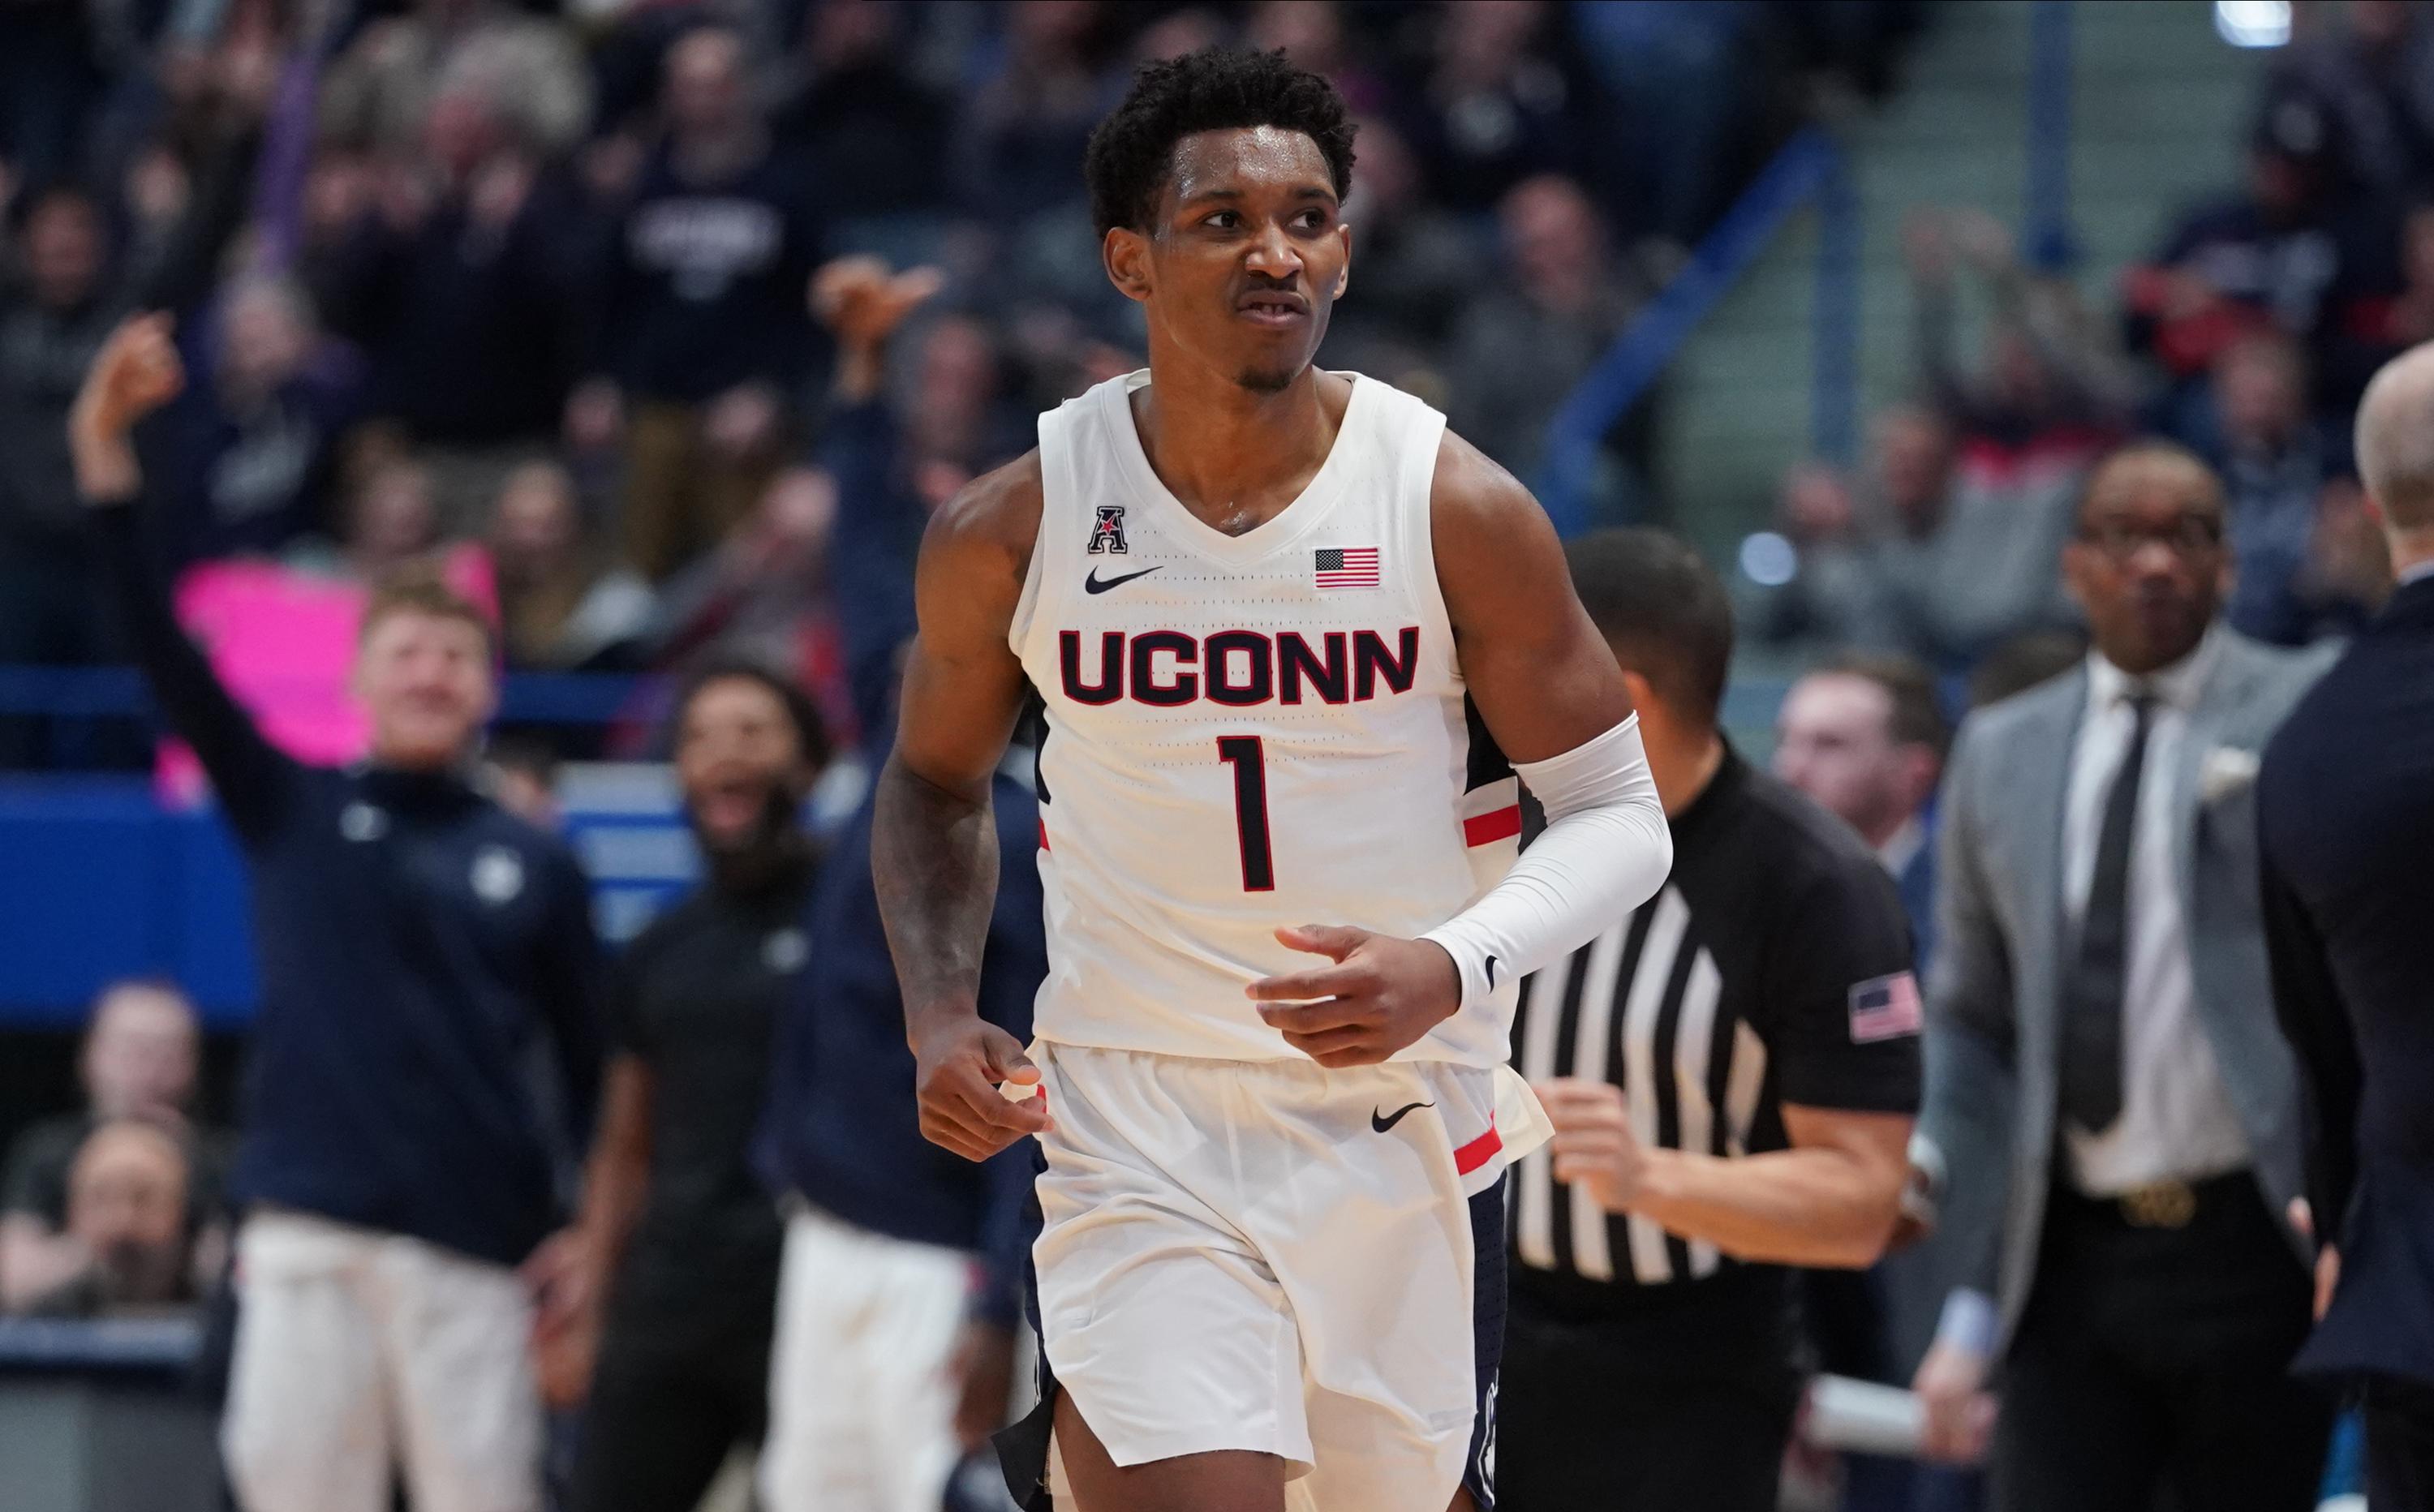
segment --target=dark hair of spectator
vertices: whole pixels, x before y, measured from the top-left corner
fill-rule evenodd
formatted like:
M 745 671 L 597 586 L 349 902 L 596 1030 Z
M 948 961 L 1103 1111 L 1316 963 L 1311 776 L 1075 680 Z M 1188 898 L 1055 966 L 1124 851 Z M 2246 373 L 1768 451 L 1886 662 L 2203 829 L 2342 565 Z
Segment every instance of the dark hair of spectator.
M 671 745 L 695 698 L 708 687 L 724 681 L 742 680 L 759 684 L 779 699 L 797 733 L 799 752 L 807 764 L 815 771 L 827 766 L 832 753 L 824 722 L 812 699 L 797 684 L 759 658 L 738 652 L 715 652 L 694 665 L 688 671 L 675 702 L 669 726 Z
M 1712 722 L 1722 703 L 1734 644 L 1733 612 L 1722 581 L 1686 540 L 1661 529 L 1606 529 L 1574 538 L 1565 550 L 1579 598 L 1624 668 L 1641 675 L 1672 713 Z
M 1936 680 L 1930 669 L 1915 658 L 1899 653 L 1850 652 L 1834 656 L 1815 669 L 1818 673 L 1853 677 L 1873 684 L 1884 691 L 1890 700 L 1889 736 L 1895 744 L 1921 744 L 1929 747 L 1940 760 L 1947 754 L 1951 731 L 1941 705 Z
M 368 639 L 380 622 L 397 613 L 415 613 L 469 623 L 481 631 L 490 655 L 498 653 L 498 632 L 490 618 L 480 607 L 447 585 L 436 565 L 418 561 L 400 566 L 383 576 L 372 587 L 362 616 L 358 640 Z
M 2029 631 L 2001 641 L 1986 654 L 1968 677 L 1968 706 L 1973 710 L 1997 703 L 2040 685 L 2072 668 L 2085 655 L 2088 643 L 2084 634 L 2077 630 Z
M 1203 131 L 1270 127 L 1307 134 L 1319 147 L 1339 200 L 1349 194 L 1356 127 L 1340 95 L 1325 76 L 1293 66 L 1282 49 L 1263 53 L 1214 46 L 1141 65 L 1124 100 L 1092 131 L 1084 160 L 1095 224 L 1101 234 L 1118 226 L 1145 230 L 1156 217 L 1157 196 L 1172 174 L 1174 150 L 1184 138 Z
M 2116 467 L 2138 460 L 2167 460 L 2182 462 L 2205 479 L 2209 495 L 2219 505 L 2222 502 L 2221 484 L 2212 466 L 2195 450 L 2174 440 L 2150 435 L 2129 440 L 2099 457 L 2083 475 L 2072 510 L 2074 531 L 2084 533 L 2089 528 L 2085 510 L 2099 484 Z

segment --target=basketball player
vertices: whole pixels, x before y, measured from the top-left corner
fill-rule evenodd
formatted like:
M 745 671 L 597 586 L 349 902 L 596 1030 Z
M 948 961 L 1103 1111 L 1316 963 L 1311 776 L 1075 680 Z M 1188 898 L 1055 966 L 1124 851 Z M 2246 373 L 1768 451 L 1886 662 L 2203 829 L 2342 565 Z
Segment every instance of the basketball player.
M 1349 274 L 1351 127 L 1332 88 L 1274 55 L 1208 50 L 1147 66 L 1092 138 L 1086 163 L 1106 272 L 1146 312 L 1150 364 L 1042 416 L 1039 448 L 974 484 L 933 518 L 918 569 L 919 634 L 906 671 L 900 736 L 879 791 L 875 863 L 931 1139 L 974 1159 L 1037 1135 L 1044 1231 L 1034 1248 L 1047 1388 L 1041 1413 L 1007 1438 L 1009 1482 L 1027 1504 L 1092 1512 L 1420 1512 L 1492 1505 L 1492 1389 L 1502 1312 L 1502 1168 L 1545 1125 L 1504 1061 L 1515 982 L 1610 926 L 1660 885 L 1671 849 L 1627 694 L 1610 652 L 1575 599 L 1553 530 L 1528 493 L 1409 395 L 1311 364 Z M 972 1008 L 998 863 L 988 777 L 1032 689 L 1045 701 L 1039 860 L 1051 956 L 1031 1053 Z M 1518 772 L 1550 816 L 1543 836 L 1517 862 Z

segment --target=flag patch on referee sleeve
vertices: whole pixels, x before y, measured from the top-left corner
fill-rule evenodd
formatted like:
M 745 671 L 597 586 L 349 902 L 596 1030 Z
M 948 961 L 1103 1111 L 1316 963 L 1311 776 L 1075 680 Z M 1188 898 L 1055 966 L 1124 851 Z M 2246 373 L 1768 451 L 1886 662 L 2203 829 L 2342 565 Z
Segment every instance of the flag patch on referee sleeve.
M 1923 1025 L 1923 1006 L 1914 975 L 1907 971 L 1859 982 L 1850 988 L 1848 996 L 1850 1039 L 1856 1044 L 1865 1044 L 1919 1034 Z

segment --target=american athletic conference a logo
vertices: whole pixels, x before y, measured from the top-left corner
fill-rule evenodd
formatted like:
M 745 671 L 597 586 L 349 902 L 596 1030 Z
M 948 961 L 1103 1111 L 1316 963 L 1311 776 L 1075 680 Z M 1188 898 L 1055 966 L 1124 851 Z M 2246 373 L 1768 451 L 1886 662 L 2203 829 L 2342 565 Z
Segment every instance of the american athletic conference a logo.
M 1125 505 L 1097 505 L 1092 532 L 1087 547 L 1087 554 L 1127 554 L 1128 550 L 1123 520 Z

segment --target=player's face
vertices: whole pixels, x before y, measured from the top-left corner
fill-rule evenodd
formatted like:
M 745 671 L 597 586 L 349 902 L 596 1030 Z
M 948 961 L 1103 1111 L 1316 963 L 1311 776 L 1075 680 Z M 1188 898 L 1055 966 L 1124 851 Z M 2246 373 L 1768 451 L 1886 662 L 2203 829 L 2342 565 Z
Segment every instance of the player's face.
M 1323 155 L 1310 136 L 1264 126 L 1197 133 L 1179 142 L 1149 235 L 1120 228 L 1109 232 L 1105 252 L 1111 277 L 1127 295 L 1143 302 L 1155 331 L 1174 346 L 1244 387 L 1261 393 L 1281 391 L 1309 365 L 1325 333 L 1332 304 L 1346 285 L 1350 240 Z
M 2192 460 L 2168 453 L 2144 452 L 2121 457 L 2104 466 L 2089 485 L 2075 537 L 2065 549 L 2065 574 L 2088 620 L 2092 637 L 2105 657 L 2128 672 L 2144 673 L 2168 666 L 2196 649 L 2230 585 L 2231 558 L 2223 540 L 2224 523 L 2221 495 L 2211 475 Z
M 1890 739 L 1891 699 L 1880 687 L 1863 678 L 1822 672 L 1802 679 L 1788 695 L 1779 715 L 1774 771 L 1788 784 L 1865 834 L 1902 816 L 1891 811 L 1900 806 L 1895 749 Z
M 735 851 L 755 842 L 775 824 L 789 824 L 811 777 L 793 722 L 777 692 L 753 678 L 730 677 L 709 682 L 694 694 L 680 720 L 676 755 L 677 772 L 687 807 L 702 844 L 714 851 Z
M 479 627 L 454 617 L 400 608 L 384 615 L 366 635 L 356 662 L 355 690 L 372 720 L 372 753 L 384 763 L 411 770 L 435 770 L 459 760 L 494 707 L 495 684 L 487 639 Z

